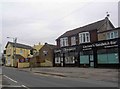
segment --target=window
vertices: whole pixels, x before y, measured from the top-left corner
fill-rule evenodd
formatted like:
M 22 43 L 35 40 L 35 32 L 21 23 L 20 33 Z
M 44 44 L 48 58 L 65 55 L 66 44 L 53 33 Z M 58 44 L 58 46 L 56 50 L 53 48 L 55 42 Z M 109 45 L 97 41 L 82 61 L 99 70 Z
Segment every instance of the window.
M 63 37 L 65 38 L 60 38 L 60 45 L 61 47 L 68 46 L 68 37 Z
M 116 48 L 112 48 L 110 49 L 106 49 L 98 50 L 97 52 L 98 56 L 97 54 L 98 62 L 98 64 L 114 64 L 112 63 L 118 64 L 119 62 L 118 53 L 118 49 Z
M 107 39 L 110 39 L 110 33 L 107 33 Z
M 86 41 L 89 42 L 89 33 L 86 33 Z
M 20 50 L 20 54 L 23 54 L 23 50 L 21 48 Z
M 111 32 L 107 33 L 107 39 L 111 39 L 118 38 L 118 32 L 116 30 L 115 32 Z
M 55 57 L 55 63 L 60 63 L 60 57 Z
M 46 56 L 47 56 L 48 52 L 49 51 L 43 51 L 43 55 Z
M 117 38 L 118 38 L 118 32 L 116 32 L 118 31 L 114 32 L 114 37 Z
M 71 37 L 71 45 L 76 45 L 76 37 L 74 36 L 75 37 Z
M 111 32 L 111 38 L 115 37 L 113 36 L 114 34 L 115 33 Z
M 81 32 L 83 33 L 79 33 L 79 43 L 85 43 L 90 42 L 90 36 L 89 32 Z
M 93 61 L 93 51 L 81 51 L 80 54 L 80 64 L 89 64 L 89 60 Z
M 74 64 L 75 63 L 75 59 L 74 56 L 69 56 L 65 57 L 65 63 L 68 64 Z

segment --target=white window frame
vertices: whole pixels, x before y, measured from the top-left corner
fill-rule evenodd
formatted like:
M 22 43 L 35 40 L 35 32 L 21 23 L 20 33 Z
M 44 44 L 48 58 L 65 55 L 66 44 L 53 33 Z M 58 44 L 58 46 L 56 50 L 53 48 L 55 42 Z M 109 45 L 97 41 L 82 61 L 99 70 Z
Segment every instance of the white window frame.
M 73 36 L 71 38 L 71 46 L 74 45 L 76 45 L 76 38 L 77 37 Z
M 108 32 L 106 33 L 106 37 L 107 39 L 111 39 L 118 38 L 118 31 L 111 31 L 113 32 Z M 117 35 L 115 35 L 115 32 L 117 32 Z M 113 36 L 114 37 L 111 36 L 112 34 Z M 109 36 L 108 37 L 108 35 L 109 35 Z
M 61 61 L 60 57 L 55 57 L 55 64 L 60 64 L 61 62 Z
M 60 47 L 68 46 L 68 37 L 63 37 L 65 38 L 60 38 Z
M 79 44 L 84 43 L 86 43 L 90 42 L 90 33 L 88 32 L 81 32 L 83 33 L 79 33 Z
M 75 60 L 74 56 L 67 56 L 69 57 L 65 57 L 65 63 L 68 64 L 74 64 L 75 62 Z
M 23 49 L 20 49 L 20 54 L 23 54 Z
M 115 31 L 114 32 L 114 38 L 118 38 L 118 33 L 118 31 Z M 115 32 L 117 33 L 117 35 L 115 35 Z

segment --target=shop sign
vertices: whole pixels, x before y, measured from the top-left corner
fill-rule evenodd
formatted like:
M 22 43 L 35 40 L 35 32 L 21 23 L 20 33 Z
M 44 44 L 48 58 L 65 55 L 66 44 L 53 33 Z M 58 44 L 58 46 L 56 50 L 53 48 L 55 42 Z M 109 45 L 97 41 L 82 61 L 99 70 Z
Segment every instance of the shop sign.
M 63 51 L 65 52 L 72 51 L 76 50 L 76 47 L 71 47 L 73 48 L 64 48 Z
M 116 48 L 117 42 L 118 41 L 108 41 L 106 42 L 94 43 L 95 44 L 85 45 L 84 44 L 83 49 L 88 48 L 96 47 L 107 46 L 112 46 L 113 48 L 114 44 Z
M 54 53 L 61 53 L 61 50 L 54 50 Z

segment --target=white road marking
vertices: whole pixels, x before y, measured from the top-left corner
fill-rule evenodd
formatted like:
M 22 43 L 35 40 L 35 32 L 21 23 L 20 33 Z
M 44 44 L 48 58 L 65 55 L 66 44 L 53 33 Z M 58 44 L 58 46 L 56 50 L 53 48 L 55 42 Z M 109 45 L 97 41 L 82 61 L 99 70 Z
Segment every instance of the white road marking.
M 10 85 L 2 85 L 2 87 L 20 87 L 22 86 Z
M 53 75 L 46 74 L 34 73 L 36 75 L 40 75 L 45 77 L 49 77 L 50 76 L 56 78 L 65 79 L 65 77 Z
M 27 89 L 30 89 L 24 85 L 19 86 L 9 85 L 3 85 L 3 87 L 23 87 Z M 3 76 L 16 83 L 18 83 L 18 82 L 9 77 L 5 75 L 3 75 Z
M 65 77 L 57 76 L 52 76 L 55 78 L 65 79 Z
M 3 76 L 16 83 L 18 83 L 18 82 L 9 77 L 5 75 L 3 75 Z
M 24 85 L 20 85 L 23 87 L 29 89 L 29 88 Z

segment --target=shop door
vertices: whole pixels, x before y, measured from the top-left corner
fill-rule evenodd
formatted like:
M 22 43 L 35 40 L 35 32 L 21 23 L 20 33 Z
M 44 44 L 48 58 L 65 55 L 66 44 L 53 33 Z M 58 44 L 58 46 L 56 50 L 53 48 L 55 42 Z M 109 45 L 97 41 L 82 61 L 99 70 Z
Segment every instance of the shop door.
M 63 58 L 61 58 L 61 67 L 63 67 Z
M 89 58 L 90 62 L 89 60 L 90 66 L 90 67 L 94 67 L 94 60 L 93 55 L 89 55 Z

